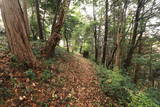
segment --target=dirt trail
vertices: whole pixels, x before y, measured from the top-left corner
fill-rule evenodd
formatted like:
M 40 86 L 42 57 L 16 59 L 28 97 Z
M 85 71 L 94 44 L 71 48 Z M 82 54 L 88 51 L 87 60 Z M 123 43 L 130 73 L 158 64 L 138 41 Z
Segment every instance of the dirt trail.
M 65 77 L 67 81 L 66 82 L 63 87 L 61 91 L 57 90 L 58 91 L 57 95 L 64 97 L 61 99 L 65 99 L 67 97 L 72 97 L 70 98 L 74 99 L 67 103 L 71 106 L 80 107 L 108 107 L 107 104 L 109 104 L 109 99 L 106 99 L 99 86 L 98 80 L 96 74 L 94 65 L 88 60 L 80 56 L 76 55 L 76 56 L 70 58 L 69 62 L 66 63 L 66 62 L 60 64 L 59 67 L 62 71 L 66 71 L 58 75 L 61 77 Z M 62 105 L 57 105 L 57 107 L 62 107 Z M 59 102 L 58 104 L 60 104 Z M 64 94 L 66 95 L 63 95 Z
M 1 78 L 2 83 L 0 85 L 0 89 L 4 89 L 4 92 L 7 88 L 12 93 L 12 97 L 7 97 L 4 104 L 0 105 L 0 107 L 110 107 L 109 104 L 112 103 L 112 100 L 104 95 L 104 94 L 101 90 L 96 73 L 94 64 L 93 64 L 88 60 L 78 55 L 70 55 L 66 54 L 62 56 L 64 57 L 57 57 L 60 59 L 57 59 L 55 64 L 51 65 L 51 72 L 53 73 L 53 77 L 47 81 L 45 82 L 41 81 L 40 77 L 41 73 L 40 72 L 42 71 L 33 71 L 36 72 L 37 76 L 36 75 L 37 80 L 30 80 L 27 78 L 17 78 L 13 79 L 5 78 Z M 11 68 L 8 63 L 9 63 L 10 59 L 6 56 L 3 54 L 0 59 L 0 75 L 1 77 L 10 76 L 23 76 L 25 75 L 25 71 L 14 68 Z M 4 95 L 6 94 L 2 93 L 0 93 Z

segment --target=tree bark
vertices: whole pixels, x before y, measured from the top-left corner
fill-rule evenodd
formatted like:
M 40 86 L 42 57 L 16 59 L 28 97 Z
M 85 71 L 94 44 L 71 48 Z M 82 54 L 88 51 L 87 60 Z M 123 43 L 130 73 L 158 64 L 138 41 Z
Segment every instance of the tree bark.
M 149 73 L 150 77 L 150 80 L 152 84 L 152 87 L 154 87 L 154 79 L 153 72 L 152 67 L 153 69 L 152 60 L 152 55 L 153 47 L 153 43 L 151 43 L 150 46 L 150 56 L 149 67 L 149 71 L 150 75 Z
M 65 32 L 64 30 L 64 35 L 66 42 L 67 47 L 67 51 L 68 53 L 70 49 L 69 48 L 69 38 L 67 37 L 66 30 Z M 63 29 L 65 30 L 65 28 Z
M 80 46 L 80 48 L 79 53 L 82 54 L 83 46 L 83 42 Z
M 120 37 L 121 35 L 118 31 L 116 43 L 117 44 L 117 48 L 115 58 L 116 56 L 115 61 L 115 66 L 119 68 L 118 69 L 120 68 L 120 61 L 121 63 L 120 58 L 121 48 L 120 44 L 121 46 L 120 41 Z
M 107 45 L 108 31 L 108 0 L 106 0 L 105 5 L 106 10 L 105 13 L 106 11 L 105 16 L 105 32 L 104 39 L 103 52 L 102 60 L 102 64 L 105 64 L 106 58 Z
M 133 54 L 136 47 L 135 48 L 137 36 L 138 33 L 137 32 L 139 25 L 139 20 L 141 11 L 143 6 L 143 1 L 145 0 L 138 0 L 138 4 L 137 8 L 136 13 L 134 24 L 133 34 L 131 42 L 128 53 L 127 52 L 127 56 L 124 63 L 124 68 L 127 70 L 131 63 Z
M 94 34 L 95 48 L 95 62 L 99 61 L 98 60 L 98 42 L 97 38 L 98 40 L 97 35 L 97 25 L 94 25 Z M 94 20 L 96 23 L 96 18 L 95 7 L 96 3 L 95 0 L 93 0 L 93 14 Z
M 28 18 L 27 7 L 28 9 L 28 1 L 27 0 L 23 0 L 23 9 L 25 20 L 26 25 L 27 29 L 26 28 L 28 36 L 30 35 L 30 30 L 31 30 Z
M 134 78 L 134 83 L 137 84 L 139 77 L 138 79 L 138 74 L 141 69 L 141 66 L 138 64 L 136 64 Z M 140 37 L 140 41 L 138 49 L 138 54 L 141 55 L 142 49 L 142 38 L 143 32 L 142 32 Z
M 121 66 L 121 59 L 122 61 L 121 57 L 123 53 L 122 49 L 123 51 L 122 42 L 124 42 L 124 41 L 126 34 L 126 26 L 125 28 L 126 24 L 126 13 L 127 15 L 126 11 L 127 13 L 128 4 L 128 0 L 125 0 L 122 2 L 124 5 L 125 6 L 119 5 L 118 16 L 117 16 L 119 20 L 118 19 L 118 24 L 116 25 L 118 25 L 117 29 L 118 27 L 116 37 L 116 42 L 117 48 L 115 58 L 115 66 L 119 68 L 120 70 Z
M 42 54 L 48 58 L 53 56 L 55 52 L 55 49 L 57 45 L 61 38 L 61 36 L 60 32 L 62 28 L 64 23 L 64 19 L 70 4 L 70 0 L 64 0 L 62 5 L 63 5 L 60 10 L 57 20 L 55 24 L 52 28 L 53 28 L 52 31 L 51 35 L 47 42 L 45 46 L 42 50 Z
M 28 39 L 27 32 L 27 28 L 25 22 L 25 17 L 23 13 L 22 8 L 20 6 L 19 0 L 2 0 L 1 10 L 2 16 L 6 31 L 6 35 L 9 43 L 10 49 L 11 47 L 11 52 L 18 58 L 19 62 L 25 62 L 27 61 L 29 65 L 33 67 L 36 66 L 36 61 L 37 63 L 35 56 L 34 56 Z
M 37 17 L 38 27 L 38 34 L 40 39 L 43 40 L 44 40 L 43 33 L 43 31 L 41 19 L 39 7 L 39 0 L 35 0 L 36 8 Z
M 54 29 L 57 19 L 59 11 L 60 13 L 60 8 L 62 0 L 57 0 L 56 12 L 55 13 L 52 26 L 51 33 L 51 35 L 54 31 Z
M 43 14 L 42 20 L 43 32 L 44 40 L 48 39 L 46 37 L 45 22 L 45 21 L 47 9 L 48 0 L 46 0 L 46 1 Z

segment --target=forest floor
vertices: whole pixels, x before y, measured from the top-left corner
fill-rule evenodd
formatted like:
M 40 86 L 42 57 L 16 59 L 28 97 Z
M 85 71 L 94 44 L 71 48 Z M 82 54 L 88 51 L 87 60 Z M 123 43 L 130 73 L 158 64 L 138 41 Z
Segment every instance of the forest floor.
M 108 107 L 114 102 L 110 98 L 105 96 L 100 87 L 98 77 L 97 78 L 95 67 L 93 63 L 79 55 L 72 55 L 65 52 L 59 52 L 54 59 L 47 60 L 43 59 L 44 67 L 37 69 L 33 69 L 28 70 L 30 75 L 30 78 L 26 76 L 26 70 L 29 68 L 26 68 L 22 65 L 13 64 L 12 59 L 8 53 L 0 52 L 0 103 L 0 107 Z M 50 65 L 47 68 L 46 65 Z

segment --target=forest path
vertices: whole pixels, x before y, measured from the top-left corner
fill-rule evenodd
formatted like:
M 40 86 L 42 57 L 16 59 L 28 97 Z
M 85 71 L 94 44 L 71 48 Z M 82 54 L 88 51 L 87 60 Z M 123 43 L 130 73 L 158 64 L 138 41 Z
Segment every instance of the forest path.
M 0 103 L 0 107 L 55 107 L 109 107 L 108 105 L 112 103 L 112 100 L 108 97 L 105 96 L 100 87 L 95 68 L 95 66 L 93 63 L 79 55 L 75 55 L 63 54 L 56 59 L 55 62 L 53 61 L 51 66 L 50 69 L 53 75 L 50 79 L 46 81 L 42 81 L 41 79 L 42 71 L 36 70 L 36 76 L 36 80 L 32 80 L 28 78 L 16 78 L 16 76 L 25 76 L 25 71 L 22 69 L 13 68 L 9 66 L 11 62 L 10 63 L 10 59 L 6 54 L 2 54 L 0 53 L 1 56 L 0 61 L 0 75 L 1 77 L 10 76 L 15 77 L 13 82 L 13 79 L 4 78 L 0 78 L 3 82 L 0 85 L 0 89 L 4 89 L 3 91 L 7 89 L 11 92 L 13 96 L 7 98 L 7 100 L 4 96 L 5 102 L 5 103 L 1 105 Z M 0 90 L 0 95 L 5 93 L 2 93 Z
M 66 81 L 62 89 L 57 90 L 57 95 L 62 97 L 60 98 L 62 99 L 70 99 L 70 101 L 66 104 L 68 104 L 72 107 L 108 107 L 107 104 L 109 104 L 108 99 L 105 97 L 103 92 L 101 91 L 95 69 L 94 64 L 93 64 L 88 60 L 84 58 L 79 55 L 75 55 L 71 57 L 70 57 L 68 61 L 67 62 L 63 61 L 60 63 L 59 68 L 60 70 L 65 72 L 62 72 L 57 76 L 65 78 Z M 63 107 L 63 105 L 57 105 L 57 107 Z M 57 103 L 60 104 L 60 103 L 61 102 Z M 64 107 L 66 107 L 65 104 Z

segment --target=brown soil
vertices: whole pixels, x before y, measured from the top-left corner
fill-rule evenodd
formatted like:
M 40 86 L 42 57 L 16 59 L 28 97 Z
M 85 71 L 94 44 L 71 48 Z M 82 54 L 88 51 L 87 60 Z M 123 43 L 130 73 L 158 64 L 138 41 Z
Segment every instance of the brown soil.
M 18 78 L 17 76 L 21 77 L 25 77 L 25 72 L 23 69 L 11 67 L 9 63 L 10 59 L 6 54 L 0 53 L 1 58 L 0 59 L 0 87 L 4 92 L 6 88 L 10 92 L 6 91 L 12 95 L 8 96 L 5 96 L 5 94 L 0 92 L 3 96 L 3 104 L 0 104 L 0 107 L 109 107 L 108 105 L 112 103 L 112 100 L 104 95 L 104 94 L 101 90 L 95 70 L 94 64 L 93 64 L 88 60 L 84 58 L 79 55 L 76 55 L 72 56 L 67 54 L 63 56 L 65 58 L 60 58 L 57 62 L 59 63 L 53 64 L 51 65 L 50 69 L 53 73 L 53 77 L 47 81 L 43 81 L 39 78 L 41 74 L 41 70 L 34 70 L 34 72 L 36 72 L 37 79 L 35 80 L 31 80 L 28 78 Z

